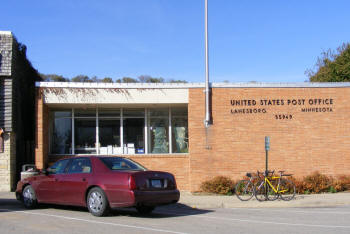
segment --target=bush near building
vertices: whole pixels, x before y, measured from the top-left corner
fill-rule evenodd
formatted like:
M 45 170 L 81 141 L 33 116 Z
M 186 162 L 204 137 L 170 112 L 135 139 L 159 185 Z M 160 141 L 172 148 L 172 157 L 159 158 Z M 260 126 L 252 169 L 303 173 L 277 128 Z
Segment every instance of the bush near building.
M 343 175 L 335 177 L 325 175 L 316 171 L 311 174 L 306 176 L 301 179 L 292 178 L 295 184 L 297 193 L 302 194 L 312 194 L 330 192 L 338 192 L 350 190 L 350 175 Z M 205 181 L 201 184 L 201 192 L 225 195 L 230 195 L 233 193 L 234 187 L 237 181 L 235 181 L 225 176 L 217 176 L 212 179 Z M 246 177 L 243 179 L 247 179 Z
M 231 195 L 234 189 L 235 183 L 233 180 L 227 177 L 223 176 L 217 176 L 212 179 L 205 181 L 201 184 L 201 191 L 210 193 L 226 195 Z
M 344 175 L 336 177 L 328 176 L 327 176 L 316 171 L 300 180 L 294 178 L 293 180 L 296 186 L 296 189 L 299 194 L 309 194 L 329 192 L 339 192 L 343 191 L 350 190 L 350 175 Z

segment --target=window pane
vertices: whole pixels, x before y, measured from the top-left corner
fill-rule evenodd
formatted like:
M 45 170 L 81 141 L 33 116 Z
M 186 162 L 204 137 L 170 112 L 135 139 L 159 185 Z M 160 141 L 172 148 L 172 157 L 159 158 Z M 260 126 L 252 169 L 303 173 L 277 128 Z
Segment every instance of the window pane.
M 71 144 L 72 140 L 72 119 L 70 118 L 55 118 L 51 121 L 53 121 L 51 140 L 51 153 L 54 154 L 72 154 Z M 56 116 L 56 112 L 55 111 L 54 116 Z
M 75 158 L 77 159 L 72 159 L 72 164 L 71 162 L 68 168 L 68 173 L 90 173 L 91 171 L 91 164 L 90 159 L 86 158 Z
M 124 154 L 144 153 L 145 148 L 144 147 L 144 118 L 127 118 L 123 120 L 123 128 L 124 134 L 123 132 L 124 144 Z
M 167 108 L 163 108 L 159 109 L 150 109 L 149 112 L 149 116 L 152 117 L 167 117 L 168 119 L 169 113 L 169 109 Z
M 168 117 L 166 118 L 151 118 L 150 121 L 149 129 L 150 139 L 150 152 L 153 153 L 169 153 L 169 149 L 168 128 L 169 124 Z
M 123 116 L 126 117 L 140 117 L 144 118 L 144 113 L 145 115 L 144 109 L 138 108 L 136 109 L 123 109 Z
M 60 174 L 64 173 L 64 171 L 69 161 L 69 159 L 65 159 L 63 160 L 57 161 L 56 163 L 47 169 L 48 173 L 51 174 Z
M 120 109 L 99 109 L 98 112 L 99 117 L 120 117 Z
M 114 170 L 133 170 L 144 171 L 147 169 L 142 166 L 131 160 L 125 158 L 113 157 L 101 157 L 99 158 L 109 169 Z
M 74 112 L 74 116 L 77 117 L 96 117 L 96 109 L 75 109 Z
M 187 118 L 188 114 L 188 110 L 187 107 L 174 107 L 176 108 L 171 108 L 171 112 L 173 117 L 180 116 L 186 116 Z
M 120 146 L 120 120 L 118 119 L 99 119 L 99 134 L 100 150 L 100 154 L 122 154 L 123 152 L 121 147 Z
M 71 112 L 72 113 L 71 111 L 55 111 L 54 114 L 54 118 L 65 117 L 70 117 L 72 116 Z
M 172 146 L 173 153 L 188 153 L 188 124 L 187 117 L 173 117 L 172 120 Z
M 96 154 L 95 141 L 96 143 L 96 120 L 94 119 L 75 119 L 75 154 Z

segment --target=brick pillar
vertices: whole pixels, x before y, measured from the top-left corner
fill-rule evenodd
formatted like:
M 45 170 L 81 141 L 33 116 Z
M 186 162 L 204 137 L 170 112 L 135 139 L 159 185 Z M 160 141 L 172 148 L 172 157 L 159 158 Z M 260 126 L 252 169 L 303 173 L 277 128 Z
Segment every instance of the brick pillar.
M 35 158 L 35 163 L 37 167 L 37 168 L 42 169 L 47 167 L 48 157 L 48 128 L 49 124 L 48 117 L 48 109 L 46 105 L 44 103 L 44 99 L 41 88 L 37 90 L 36 101 L 36 137 Z
M 16 163 L 15 159 L 16 153 L 15 134 L 11 132 L 5 132 L 4 134 L 3 132 L 4 147 L 4 151 L 0 153 L 0 182 L 1 180 L 0 187 L 0 191 L 12 191 L 15 189 L 11 186 L 14 185 L 16 167 Z

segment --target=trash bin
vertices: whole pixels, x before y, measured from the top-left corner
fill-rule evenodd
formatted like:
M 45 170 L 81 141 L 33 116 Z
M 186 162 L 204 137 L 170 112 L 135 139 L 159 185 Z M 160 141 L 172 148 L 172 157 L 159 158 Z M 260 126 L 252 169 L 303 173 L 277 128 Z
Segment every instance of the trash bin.
M 33 164 L 26 164 L 22 166 L 21 179 L 21 180 L 35 175 L 38 175 L 39 173 L 35 165 Z

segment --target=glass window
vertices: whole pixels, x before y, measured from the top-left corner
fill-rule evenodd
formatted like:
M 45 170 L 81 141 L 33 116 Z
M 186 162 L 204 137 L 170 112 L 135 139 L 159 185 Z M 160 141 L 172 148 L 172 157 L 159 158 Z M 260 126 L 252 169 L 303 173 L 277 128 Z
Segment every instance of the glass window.
M 89 158 L 74 158 L 70 164 L 68 168 L 67 172 L 71 174 L 74 173 L 90 173 L 92 168 L 91 167 L 91 163 Z
M 169 126 L 169 114 L 168 109 L 151 109 L 149 112 L 149 137 L 150 153 L 169 153 L 169 132 L 168 134 Z
M 99 159 L 111 170 L 133 170 L 144 171 L 147 169 L 142 166 L 131 160 L 125 158 L 115 157 L 100 157 Z
M 124 154 L 126 154 L 145 153 L 144 142 L 144 129 L 145 123 L 144 118 L 125 118 L 123 121 L 123 130 L 124 150 Z
M 129 108 L 125 108 L 127 109 L 123 109 L 123 116 L 126 117 L 140 117 L 144 118 L 145 111 L 143 110 L 145 109 L 139 108 L 131 109 Z
M 53 113 L 55 118 L 70 117 L 72 117 L 72 112 L 70 111 L 56 111 Z
M 179 116 L 183 117 L 187 117 L 188 115 L 188 111 L 187 107 L 173 107 L 175 108 L 171 108 L 171 110 L 172 116 L 179 117 Z
M 50 153 L 55 154 L 95 154 L 106 155 L 148 153 L 160 154 L 173 153 L 188 153 L 189 146 L 188 137 L 188 114 L 187 107 L 174 107 L 170 108 L 154 108 L 148 109 L 147 126 L 147 143 L 145 133 L 145 109 L 141 108 L 127 108 L 123 109 L 103 108 L 97 110 L 97 117 L 96 114 L 96 109 L 74 109 L 74 118 L 72 119 L 72 111 L 64 110 L 54 111 L 50 112 Z M 171 136 L 169 136 L 169 128 L 171 127 Z M 145 152 L 146 148 L 146 143 L 149 152 Z M 171 118 L 169 118 L 169 112 L 171 109 Z M 74 141 L 71 138 L 74 131 Z M 74 147 L 71 146 L 74 142 Z M 75 149 L 73 153 L 72 148 Z
M 96 109 L 75 109 L 74 112 L 74 117 L 96 117 Z
M 64 173 L 66 167 L 69 161 L 69 159 L 65 159 L 63 160 L 57 161 L 57 162 L 52 165 L 52 166 L 47 169 L 48 173 L 51 174 L 60 174 Z
M 161 108 L 157 109 L 150 109 L 149 112 L 149 116 L 152 117 L 164 117 L 168 118 L 169 116 L 169 109 L 167 108 Z
M 51 128 L 51 153 L 54 154 L 72 154 L 72 146 L 71 148 L 72 140 L 72 119 L 70 118 L 71 114 L 71 112 L 65 111 L 56 111 L 51 113 L 51 118 L 53 118 Z
M 187 108 L 173 108 L 172 111 L 172 147 L 173 153 L 188 153 L 188 125 Z
M 172 121 L 172 137 L 173 153 L 188 153 L 188 134 L 187 119 L 181 118 L 173 118 Z
M 120 109 L 98 109 L 98 114 L 99 118 L 107 117 L 111 117 L 120 118 Z
M 76 118 L 75 121 L 75 130 L 74 128 L 75 134 L 75 154 L 96 154 L 96 145 L 95 147 L 96 139 L 96 119 L 82 119 Z
M 100 154 L 122 154 L 121 142 L 120 135 L 120 119 L 102 118 L 104 119 L 99 119 L 99 130 Z

